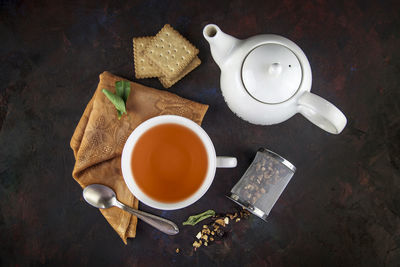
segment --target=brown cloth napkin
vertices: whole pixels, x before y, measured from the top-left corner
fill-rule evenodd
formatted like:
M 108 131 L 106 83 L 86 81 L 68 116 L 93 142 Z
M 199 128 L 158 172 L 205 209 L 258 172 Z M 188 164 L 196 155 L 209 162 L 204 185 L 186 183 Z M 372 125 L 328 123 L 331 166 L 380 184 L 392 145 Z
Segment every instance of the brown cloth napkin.
M 118 121 L 117 112 L 114 106 L 101 91 L 103 87 L 115 93 L 115 82 L 124 79 L 104 71 L 100 76 L 100 81 L 94 95 L 88 104 L 75 130 L 70 143 L 76 160 L 72 175 L 82 188 L 88 185 L 96 183 L 107 185 L 115 191 L 120 201 L 134 208 L 138 208 L 138 201 L 130 192 L 123 179 L 120 166 L 121 162 L 120 158 L 124 144 L 131 133 L 140 123 L 155 116 L 170 114 L 179 115 L 190 119 L 200 125 L 209 106 L 191 101 L 165 91 L 161 91 L 132 82 L 130 82 L 131 92 L 126 105 L 128 115 L 124 115 Z M 135 238 L 136 232 L 137 218 L 118 208 L 113 207 L 108 209 L 100 209 L 102 214 L 126 244 L 128 238 Z

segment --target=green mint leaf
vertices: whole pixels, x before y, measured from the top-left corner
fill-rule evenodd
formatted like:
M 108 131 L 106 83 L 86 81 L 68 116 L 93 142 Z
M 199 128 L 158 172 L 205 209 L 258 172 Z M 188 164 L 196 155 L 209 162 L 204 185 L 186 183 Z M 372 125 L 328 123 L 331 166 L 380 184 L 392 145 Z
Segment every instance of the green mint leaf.
M 113 105 L 114 103 L 115 108 L 123 114 L 124 113 L 126 113 L 126 109 L 125 104 L 123 100 L 120 96 L 116 95 L 113 93 L 112 93 L 106 89 L 103 89 L 102 91 L 110 101 Z
M 215 211 L 211 210 L 208 210 L 204 212 L 199 214 L 190 216 L 187 220 L 188 221 L 183 222 L 183 225 L 190 225 L 194 226 L 195 225 L 199 222 L 207 218 L 211 217 L 215 215 Z
M 116 95 L 117 95 L 123 99 L 124 99 L 124 81 L 117 81 L 116 83 L 115 81 Z
M 119 81 L 115 82 L 115 89 L 116 93 L 115 94 L 111 92 L 106 89 L 101 90 L 115 107 L 117 109 L 118 119 L 120 119 L 124 113 L 127 114 L 126 107 L 126 103 L 128 98 L 130 94 L 130 82 L 128 81 Z
M 125 105 L 130 94 L 130 82 L 126 81 L 122 81 L 123 83 L 123 90 L 124 92 L 123 97 L 122 97 L 125 103 Z
M 123 113 L 121 111 L 117 110 L 118 118 L 119 119 L 122 117 Z

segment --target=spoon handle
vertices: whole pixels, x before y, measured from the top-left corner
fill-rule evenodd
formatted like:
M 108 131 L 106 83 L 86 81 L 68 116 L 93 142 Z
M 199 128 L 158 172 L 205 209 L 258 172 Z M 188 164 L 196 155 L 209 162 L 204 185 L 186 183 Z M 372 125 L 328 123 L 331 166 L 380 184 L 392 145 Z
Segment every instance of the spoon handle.
M 145 222 L 164 233 L 168 234 L 169 235 L 174 235 L 179 233 L 179 229 L 176 224 L 171 221 L 148 213 L 131 208 L 122 203 L 118 201 L 117 201 L 115 205 L 116 206 L 136 216 L 140 219 Z

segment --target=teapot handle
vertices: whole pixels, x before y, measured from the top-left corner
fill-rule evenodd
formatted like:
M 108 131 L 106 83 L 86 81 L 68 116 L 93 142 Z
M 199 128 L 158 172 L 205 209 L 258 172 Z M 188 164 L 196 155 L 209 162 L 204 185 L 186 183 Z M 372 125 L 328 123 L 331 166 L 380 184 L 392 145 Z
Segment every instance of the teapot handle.
M 304 92 L 298 100 L 298 111 L 305 117 L 310 121 L 319 127 L 328 132 L 334 134 L 339 134 L 344 128 L 347 122 L 345 115 L 335 106 L 331 103 L 324 99 L 310 92 Z

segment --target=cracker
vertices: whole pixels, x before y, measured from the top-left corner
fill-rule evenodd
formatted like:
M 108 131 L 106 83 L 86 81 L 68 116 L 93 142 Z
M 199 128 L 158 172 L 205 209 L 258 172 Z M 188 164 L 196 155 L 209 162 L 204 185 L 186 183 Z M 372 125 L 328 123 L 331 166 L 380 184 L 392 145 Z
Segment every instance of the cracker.
M 180 80 L 190 72 L 195 69 L 195 68 L 201 64 L 201 60 L 196 56 L 189 64 L 177 77 L 173 79 L 169 79 L 166 77 L 159 77 L 159 80 L 165 88 L 169 88 L 170 87 L 174 84 Z
M 146 48 L 149 44 L 153 38 L 154 37 L 140 37 L 136 38 L 133 38 L 134 65 L 135 71 L 135 76 L 137 79 L 158 77 L 162 75 L 161 71 L 148 59 L 144 56 L 144 52 Z
M 168 24 L 166 24 L 151 41 L 146 49 L 145 54 L 160 70 L 165 77 L 169 79 L 175 79 L 198 54 L 199 50 L 195 47 L 186 39 L 175 30 Z

